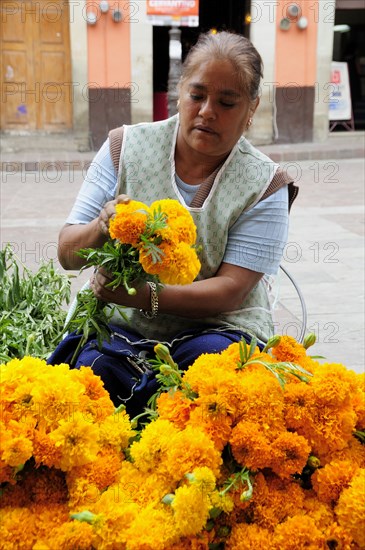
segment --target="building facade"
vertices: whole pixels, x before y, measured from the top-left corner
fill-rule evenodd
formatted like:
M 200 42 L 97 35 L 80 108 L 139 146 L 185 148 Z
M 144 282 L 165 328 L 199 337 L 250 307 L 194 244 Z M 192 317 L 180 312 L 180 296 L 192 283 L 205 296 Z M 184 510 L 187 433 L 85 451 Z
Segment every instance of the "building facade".
M 169 27 L 153 26 L 146 18 L 146 0 L 1 0 L 1 93 L 2 99 L 1 132 L 72 132 L 93 149 L 98 148 L 111 128 L 120 125 L 152 120 L 165 116 L 164 104 L 167 92 L 169 65 Z M 225 29 L 243 34 L 251 39 L 263 57 L 265 72 L 261 90 L 261 103 L 249 136 L 256 144 L 322 141 L 328 136 L 328 115 L 331 78 L 331 62 L 336 54 L 340 60 L 350 60 L 347 46 L 355 41 L 353 52 L 358 69 L 358 82 L 359 121 L 364 97 L 364 65 L 365 55 L 363 10 L 364 0 L 300 0 L 293 2 L 286 0 L 199 0 L 199 27 L 181 27 L 182 59 L 201 32 Z M 341 37 L 336 31 L 336 26 L 351 29 Z

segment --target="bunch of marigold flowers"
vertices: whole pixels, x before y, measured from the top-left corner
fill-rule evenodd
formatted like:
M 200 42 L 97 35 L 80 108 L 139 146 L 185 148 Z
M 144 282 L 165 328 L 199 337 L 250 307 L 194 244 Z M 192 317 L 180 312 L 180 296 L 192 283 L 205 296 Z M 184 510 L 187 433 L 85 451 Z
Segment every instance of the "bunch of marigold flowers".
M 190 212 L 177 201 L 172 199 L 163 199 L 154 202 L 149 206 L 141 202 L 132 200 L 127 203 L 116 204 L 116 215 L 110 220 L 109 231 L 110 237 L 101 248 L 82 249 L 78 254 L 87 260 L 84 269 L 92 266 L 104 268 L 110 275 L 112 280 L 107 286 L 114 289 L 122 285 L 130 295 L 136 295 L 139 286 L 147 281 L 156 282 L 159 287 L 164 284 L 177 285 L 191 284 L 199 273 L 201 266 L 198 256 L 198 248 L 196 244 L 196 227 Z M 77 296 L 77 304 L 69 317 L 65 329 L 66 333 L 74 331 L 82 335 L 77 351 L 85 344 L 91 334 L 96 333 L 99 344 L 109 337 L 109 323 L 116 311 L 124 318 L 123 307 L 115 305 L 110 306 L 97 299 L 89 287 L 80 291 Z M 70 362 L 74 364 L 76 353 Z
M 0 548 L 111 550 L 212 550 L 216 549 L 239 550 L 262 548 L 267 550 L 332 549 L 356 550 L 365 548 L 364 522 L 365 452 L 365 397 L 364 378 L 340 364 L 320 363 L 309 355 L 307 349 L 289 336 L 273 338 L 262 352 L 253 343 L 249 346 L 243 342 L 233 344 L 221 353 L 203 354 L 183 373 L 162 344 L 157 345 L 154 365 L 161 388 L 146 411 L 144 424 L 137 430 L 137 419 L 130 420 L 123 410 L 115 411 L 98 378 L 88 368 L 72 371 L 65 365 L 52 367 L 28 357 L 2 366 L 2 435 L 1 460 L 3 487 L 1 502 Z

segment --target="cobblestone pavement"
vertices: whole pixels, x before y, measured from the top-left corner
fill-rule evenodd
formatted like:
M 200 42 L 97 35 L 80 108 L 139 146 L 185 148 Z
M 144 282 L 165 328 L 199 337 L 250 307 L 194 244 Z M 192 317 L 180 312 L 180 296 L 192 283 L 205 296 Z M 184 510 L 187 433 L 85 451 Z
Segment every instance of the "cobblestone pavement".
M 322 355 L 332 362 L 341 362 L 360 373 L 364 367 L 364 156 L 359 154 L 363 150 L 364 135 L 360 133 L 356 139 L 356 147 L 351 159 L 351 148 L 344 138 L 333 137 L 330 144 L 317 145 L 317 155 L 312 144 L 285 146 L 268 146 L 261 148 L 287 165 L 301 190 L 291 212 L 289 240 L 284 254 L 283 265 L 294 278 L 303 294 L 308 314 L 307 328 L 317 334 L 317 343 L 312 349 L 314 355 Z M 9 151 L 9 140 L 2 156 L 0 240 L 2 246 L 10 241 L 23 262 L 31 269 L 36 269 L 42 258 L 56 260 L 57 237 L 82 182 L 84 173 L 81 168 L 92 160 L 93 152 L 81 153 L 49 147 L 41 152 Z M 293 286 L 284 275 L 276 283 L 282 310 L 291 312 L 287 315 L 278 314 L 277 331 L 299 335 L 301 314 L 300 302 Z M 75 278 L 72 282 L 73 296 L 90 275 L 86 272 L 80 275 L 74 271 Z M 56 165 L 62 161 L 70 164 Z M 81 163 L 75 163 L 77 157 Z

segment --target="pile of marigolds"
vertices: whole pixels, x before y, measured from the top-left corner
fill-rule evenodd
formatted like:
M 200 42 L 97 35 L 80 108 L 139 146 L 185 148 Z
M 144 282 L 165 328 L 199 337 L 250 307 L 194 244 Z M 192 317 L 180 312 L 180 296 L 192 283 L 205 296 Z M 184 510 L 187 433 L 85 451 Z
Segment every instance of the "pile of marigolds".
M 176 387 L 160 393 L 156 401 L 156 410 L 139 431 L 123 410 L 115 410 L 99 378 L 87 367 L 72 371 L 67 365 L 50 367 L 42 360 L 30 357 L 15 359 L 1 366 L 1 508 L 0 549 L 61 550 L 190 550 L 210 549 L 243 550 L 256 548 L 273 550 L 334 549 L 348 550 L 365 548 L 365 455 L 364 434 L 365 424 L 364 377 L 338 364 L 319 362 L 290 336 L 275 339 L 263 352 L 238 343 L 219 354 L 204 354 L 182 375 Z M 172 368 L 168 361 L 159 368 L 164 375 Z

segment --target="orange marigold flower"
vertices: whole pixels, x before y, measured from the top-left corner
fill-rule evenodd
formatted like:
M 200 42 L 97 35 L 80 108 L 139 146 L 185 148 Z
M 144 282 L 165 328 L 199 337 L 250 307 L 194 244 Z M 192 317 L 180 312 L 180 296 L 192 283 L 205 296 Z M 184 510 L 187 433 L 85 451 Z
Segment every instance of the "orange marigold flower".
M 344 488 L 348 487 L 355 474 L 359 468 L 355 463 L 347 460 L 334 460 L 316 471 L 311 478 L 313 487 L 317 494 L 319 500 L 331 504 L 335 504 Z
M 194 426 L 203 430 L 210 438 L 214 443 L 217 449 L 221 452 L 229 439 L 231 433 L 233 420 L 230 414 L 230 410 L 226 408 L 227 406 L 224 400 L 221 404 L 219 396 L 210 396 L 195 399 L 196 407 L 192 411 L 188 422 L 189 426 Z
M 163 199 L 153 202 L 150 206 L 150 211 L 152 212 L 160 210 L 166 215 L 167 221 L 167 227 L 158 232 L 164 240 L 167 240 L 175 243 L 182 242 L 192 245 L 196 242 L 196 228 L 192 216 L 188 210 L 177 201 L 172 199 Z
M 221 454 L 207 434 L 205 434 L 201 428 L 188 426 L 187 428 L 176 433 L 173 437 L 167 450 L 165 463 L 161 467 L 161 471 L 166 471 L 172 480 L 178 481 L 183 478 L 186 473 L 191 472 L 197 468 L 205 466 L 209 468 L 215 476 L 218 476 L 222 460 Z
M 250 523 L 253 522 L 261 527 L 271 530 L 278 524 L 283 522 L 290 516 L 301 513 L 305 494 L 304 490 L 296 483 L 291 480 L 285 479 L 281 479 L 265 470 L 265 476 L 261 471 L 254 477 L 254 485 L 253 496 L 248 503 L 248 510 L 245 512 Z
M 271 550 L 271 544 L 272 534 L 269 530 L 254 524 L 241 523 L 233 526 L 233 528 L 225 546 L 226 550 L 251 550 L 255 548 L 262 550 Z
M 316 525 L 322 532 L 332 525 L 334 521 L 334 515 L 332 506 L 326 503 L 319 501 L 314 491 L 310 491 L 306 490 L 305 498 L 303 504 L 303 508 L 301 513 L 310 517 L 314 520 Z
M 284 522 L 276 526 L 272 540 L 272 550 L 298 550 L 305 548 L 311 550 L 325 549 L 325 539 L 323 534 L 317 527 L 313 519 L 304 515 L 295 515 L 297 516 L 290 517 Z
M 180 389 L 175 391 L 176 392 L 169 391 L 161 393 L 157 400 L 157 410 L 160 418 L 168 420 L 181 429 L 185 428 L 191 412 L 195 407 L 194 402 L 187 398 Z
M 269 467 L 271 462 L 271 450 L 269 438 L 263 433 L 261 425 L 255 422 L 241 421 L 233 428 L 229 442 L 232 448 L 232 452 L 235 459 L 240 465 L 245 466 L 249 469 L 255 471 L 264 468 Z
M 346 447 L 340 450 L 332 452 L 328 454 L 321 457 L 321 464 L 324 466 L 334 460 L 341 460 L 349 461 L 355 464 L 361 468 L 365 468 L 365 447 L 356 437 L 352 437 L 349 441 Z
M 165 241 L 158 245 L 163 254 L 160 261 L 154 262 L 151 254 L 144 250 L 140 250 L 139 260 L 145 272 L 154 275 L 158 275 L 159 279 L 162 284 L 179 285 L 183 285 L 192 283 L 200 271 L 201 265 L 196 253 L 196 250 L 186 243 L 182 242 L 175 244 L 171 244 Z
M 135 247 L 139 244 L 141 234 L 145 231 L 149 210 L 148 206 L 141 202 L 132 200 L 128 203 L 120 203 L 116 205 L 116 216 L 110 220 L 109 227 L 110 236 L 115 239 L 124 244 L 130 244 Z
M 303 358 L 306 357 L 306 349 L 292 337 L 287 335 L 281 337 L 279 344 L 272 349 L 272 355 L 279 361 L 286 361 L 290 362 L 297 363 Z
M 270 466 L 274 473 L 275 473 L 280 477 L 289 477 L 295 474 L 300 474 L 307 462 L 310 451 L 310 446 L 305 438 L 295 433 L 287 432 L 283 432 L 271 442 L 272 459 Z
M 359 546 L 361 548 L 365 548 L 365 528 L 364 530 L 365 520 L 364 493 L 365 483 L 365 469 L 360 469 L 353 478 L 349 486 L 343 490 L 339 498 L 338 503 L 335 509 L 335 513 L 339 524 L 353 539 Z
M 327 528 L 324 532 L 327 548 L 334 548 L 338 550 L 354 550 L 353 540 L 346 530 L 335 522 L 332 522 Z
M 70 370 L 70 378 L 74 379 L 82 384 L 84 389 L 84 393 L 90 400 L 94 401 L 98 400 L 103 397 L 109 397 L 108 393 L 104 387 L 103 383 L 100 377 L 96 375 L 90 367 L 85 366 L 81 366 L 80 368 Z

